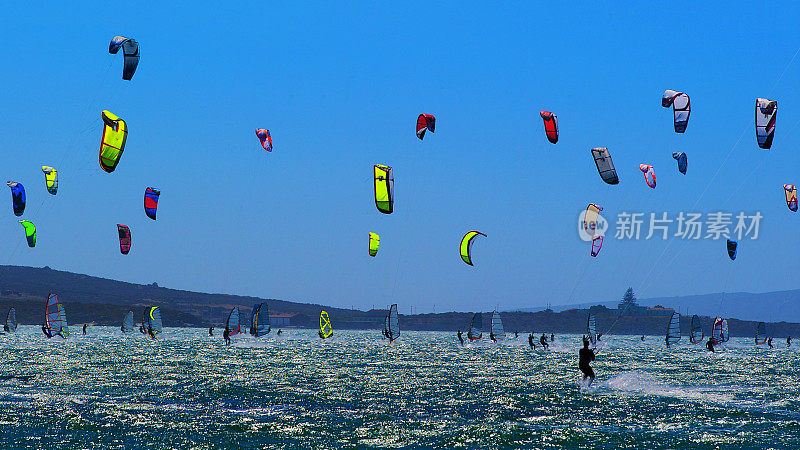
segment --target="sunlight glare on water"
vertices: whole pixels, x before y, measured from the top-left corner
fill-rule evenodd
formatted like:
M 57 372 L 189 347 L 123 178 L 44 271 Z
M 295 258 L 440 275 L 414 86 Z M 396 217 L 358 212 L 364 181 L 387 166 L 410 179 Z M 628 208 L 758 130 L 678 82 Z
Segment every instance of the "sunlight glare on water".
M 211 338 L 206 330 L 166 328 L 158 342 L 136 333 L 124 334 L 112 327 L 89 327 L 89 334 L 46 340 L 37 326 L 22 326 L 16 334 L 0 336 L 4 374 L 38 374 L 32 381 L 0 381 L 0 445 L 4 448 L 44 447 L 88 448 L 377 447 L 555 448 L 632 447 L 662 448 L 800 446 L 800 391 L 794 371 L 800 361 L 797 348 L 755 346 L 750 339 L 733 339 L 721 353 L 709 354 L 702 345 L 688 346 L 686 336 L 674 349 L 664 349 L 663 338 L 606 336 L 594 365 L 598 378 L 596 386 L 582 389 L 576 366 L 580 336 L 557 336 L 549 352 L 531 351 L 525 334 L 499 345 L 485 343 L 459 348 L 454 333 L 406 332 L 392 345 L 381 339 L 380 331 L 336 331 L 333 337 L 322 342 L 313 330 L 285 330 L 283 336 L 233 336 L 233 345 L 225 348 L 219 331 Z

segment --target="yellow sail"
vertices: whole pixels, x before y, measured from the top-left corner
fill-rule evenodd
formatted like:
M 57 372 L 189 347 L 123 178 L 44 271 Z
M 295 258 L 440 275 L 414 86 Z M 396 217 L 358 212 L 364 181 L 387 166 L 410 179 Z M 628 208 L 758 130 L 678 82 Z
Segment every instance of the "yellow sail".
M 321 311 L 320 316 L 320 329 L 319 333 L 322 338 L 327 338 L 331 336 L 333 332 L 328 313 L 325 311 Z
M 126 122 L 110 112 L 104 109 L 101 114 L 104 125 L 99 156 L 99 161 L 102 169 L 109 173 L 114 171 L 123 153 L 127 137 L 128 131 Z
M 379 235 L 375 233 L 369 232 L 369 256 L 375 257 L 378 251 L 380 239 Z

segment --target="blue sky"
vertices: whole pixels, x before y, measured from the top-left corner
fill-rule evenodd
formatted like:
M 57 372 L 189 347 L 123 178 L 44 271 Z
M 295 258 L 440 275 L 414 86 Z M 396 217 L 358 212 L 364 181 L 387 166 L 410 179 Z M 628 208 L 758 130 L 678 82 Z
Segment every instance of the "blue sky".
M 775 7 L 736 1 L 718 7 L 672 1 L 665 8 L 639 2 L 582 5 L 458 2 L 404 3 L 392 2 L 248 4 L 221 7 L 218 3 L 131 5 L 7 5 L 0 34 L 4 87 L 0 99 L 0 169 L 6 178 L 25 184 L 29 203 L 24 217 L 37 223 L 39 243 L 29 250 L 7 194 L 5 219 L 0 221 L 0 262 L 38 266 L 191 290 L 242 294 L 360 308 L 399 303 L 401 312 L 508 308 L 618 299 L 629 284 L 643 297 L 727 291 L 765 291 L 797 288 L 800 215 L 786 209 L 781 184 L 800 184 L 800 95 L 799 27 L 800 5 Z M 736 262 L 729 261 L 723 241 L 620 241 L 610 237 L 597 259 L 577 234 L 577 215 L 590 201 L 601 205 L 613 221 L 619 212 L 762 212 L 759 240 L 742 242 Z M 124 156 L 114 174 L 103 173 L 97 162 L 103 108 L 127 120 L 130 132 Z M 776 137 L 771 151 L 758 149 L 753 132 L 754 103 L 757 96 L 779 100 Z M 396 186 L 395 214 L 383 215 L 374 208 L 370 167 L 377 162 L 394 166 Z M 132 82 L 121 80 L 122 56 L 107 54 L 108 41 L 118 34 L 138 39 L 142 60 Z M 692 113 L 686 134 L 673 133 L 671 111 L 659 106 L 664 89 L 682 90 L 691 96 Z M 622 181 L 616 187 L 603 184 L 588 149 L 608 146 Z M 471 228 L 489 235 L 473 245 L 475 268 L 458 258 L 458 240 Z M 561 136 L 557 146 L 547 142 L 538 112 L 544 108 L 558 114 Z M 141 199 L 147 185 L 162 189 L 157 222 L 145 218 Z M 414 135 L 415 119 L 421 111 L 437 115 L 437 131 L 420 142 Z M 55 198 L 45 192 L 42 164 L 58 168 L 61 188 Z M 116 223 L 130 225 L 134 242 L 129 256 L 119 254 Z M 253 129 L 270 128 L 276 150 L 270 155 L 261 149 Z M 646 187 L 638 164 L 653 164 L 659 182 L 655 191 Z M 381 234 L 381 251 L 374 260 L 367 255 L 367 232 Z M 672 151 L 688 153 L 689 174 L 678 174 Z

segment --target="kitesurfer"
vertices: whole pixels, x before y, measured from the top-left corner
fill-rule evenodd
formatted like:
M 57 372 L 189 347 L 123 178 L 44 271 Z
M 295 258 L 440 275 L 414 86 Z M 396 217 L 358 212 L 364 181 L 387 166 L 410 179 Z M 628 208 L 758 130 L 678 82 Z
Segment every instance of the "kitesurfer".
M 457 335 L 461 346 L 464 346 L 464 342 L 461 329 L 460 331 L 459 329 Z
M 714 347 L 714 342 L 713 338 L 709 338 L 709 339 L 706 344 L 707 350 L 711 352 L 715 352 Z
M 549 345 L 547 342 L 547 338 L 545 334 L 543 333 L 540 338 L 540 343 L 545 351 L 549 349 Z
M 88 324 L 84 324 L 82 329 L 83 333 L 83 335 L 86 335 L 87 328 Z
M 529 344 L 529 346 L 535 350 L 534 335 L 533 333 L 530 333 L 528 338 Z
M 787 347 L 790 347 L 791 345 L 791 336 L 788 336 L 787 339 Z
M 282 333 L 282 329 L 279 329 L 277 333 L 277 335 L 281 335 Z
M 640 341 L 644 341 L 645 340 L 645 336 L 643 334 L 640 339 L 642 340 Z
M 588 378 L 590 378 L 589 382 L 587 386 L 591 386 L 591 385 L 595 378 L 595 374 L 593 370 L 590 365 L 591 362 L 595 361 L 595 357 L 594 350 L 589 349 L 589 341 L 584 336 L 583 343 L 583 348 L 579 352 L 579 367 L 580 371 L 584 374 L 584 381 Z
M 519 338 L 518 337 L 518 331 L 515 331 L 515 339 Z
M 773 348 L 772 341 L 772 337 L 769 337 L 767 341 L 767 344 L 771 350 Z
M 52 335 L 48 327 L 44 324 L 43 323 L 41 327 L 44 334 L 48 339 L 52 338 Z
M 213 336 L 213 328 L 214 330 L 213 324 L 211 327 L 210 325 L 209 332 L 209 336 Z
M 550 338 L 550 342 L 553 342 L 554 340 L 554 333 L 551 333 Z
M 223 333 L 223 337 L 225 341 L 226 345 L 226 346 L 230 345 L 230 341 L 229 332 L 228 328 L 226 327 Z

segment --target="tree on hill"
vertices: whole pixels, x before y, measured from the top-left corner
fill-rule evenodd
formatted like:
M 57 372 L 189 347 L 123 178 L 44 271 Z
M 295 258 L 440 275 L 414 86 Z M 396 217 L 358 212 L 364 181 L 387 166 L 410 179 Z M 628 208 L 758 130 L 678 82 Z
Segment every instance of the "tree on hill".
M 629 287 L 626 291 L 621 302 L 619 303 L 618 308 L 623 311 L 627 311 L 634 310 L 638 307 L 637 300 L 632 287 Z

